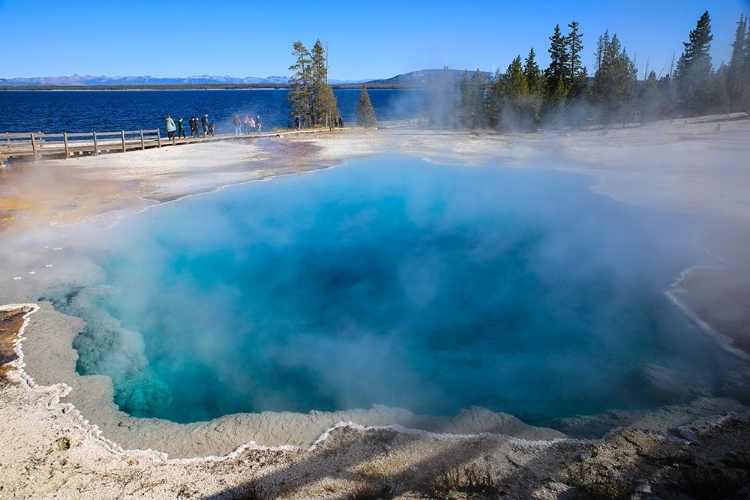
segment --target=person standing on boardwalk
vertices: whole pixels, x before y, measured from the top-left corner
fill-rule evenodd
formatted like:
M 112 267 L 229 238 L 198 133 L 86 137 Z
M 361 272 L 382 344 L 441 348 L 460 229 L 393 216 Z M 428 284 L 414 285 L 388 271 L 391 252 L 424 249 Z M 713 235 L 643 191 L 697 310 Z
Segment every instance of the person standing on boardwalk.
M 203 137 L 206 137 L 208 133 L 209 120 L 208 119 L 208 114 L 204 114 L 202 118 L 201 119 L 201 125 L 203 129 Z
M 197 116 L 192 116 L 189 121 L 191 132 L 191 138 L 200 136 L 199 135 L 199 131 L 198 118 Z
M 252 125 L 251 127 L 252 120 L 249 115 L 250 114 L 246 114 L 244 118 L 244 122 L 247 135 L 248 133 L 249 135 L 252 131 Z
M 178 120 L 177 126 L 178 134 L 178 138 L 183 137 L 181 138 L 186 138 L 185 129 L 182 116 Z
M 242 123 L 239 114 L 235 114 L 233 121 L 235 128 L 235 135 L 239 135 L 243 134 L 241 129 Z
M 260 116 L 257 116 L 256 121 L 257 133 L 261 133 L 261 120 Z
M 167 132 L 168 137 L 174 144 L 176 127 L 174 121 L 168 113 L 165 118 L 165 128 Z

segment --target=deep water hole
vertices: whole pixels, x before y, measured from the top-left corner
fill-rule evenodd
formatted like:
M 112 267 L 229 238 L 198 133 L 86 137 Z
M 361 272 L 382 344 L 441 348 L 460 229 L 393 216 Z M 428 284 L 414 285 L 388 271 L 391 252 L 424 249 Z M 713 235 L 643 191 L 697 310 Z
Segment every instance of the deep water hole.
M 548 170 L 438 165 L 407 157 L 383 156 L 354 161 L 339 168 L 244 185 L 162 206 L 126 220 L 105 235 L 115 243 L 96 255 L 104 279 L 78 289 L 50 292 L 57 308 L 85 319 L 87 327 L 75 339 L 80 374 L 103 373 L 113 378 L 116 404 L 132 415 L 190 423 L 236 412 L 336 410 L 386 405 L 432 415 L 450 415 L 474 405 L 514 414 L 533 424 L 545 424 L 558 417 L 599 412 L 614 408 L 642 408 L 710 393 L 722 372 L 738 364 L 691 324 L 663 293 L 685 268 L 707 261 L 692 244 L 692 222 L 683 216 L 633 207 L 590 191 L 591 177 Z M 675 390 L 649 386 L 655 372 L 675 382 Z

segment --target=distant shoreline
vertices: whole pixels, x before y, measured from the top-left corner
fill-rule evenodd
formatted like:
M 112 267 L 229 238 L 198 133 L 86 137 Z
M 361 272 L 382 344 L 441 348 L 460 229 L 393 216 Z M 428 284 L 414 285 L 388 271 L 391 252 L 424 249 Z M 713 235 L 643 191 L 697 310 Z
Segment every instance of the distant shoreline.
M 287 84 L 266 84 L 180 84 L 176 85 L 166 84 L 144 85 L 38 85 L 16 86 L 0 86 L 0 91 L 111 91 L 134 90 L 292 90 L 291 86 Z M 332 84 L 333 90 L 360 90 L 363 85 L 369 90 L 425 90 L 425 87 L 390 84 Z

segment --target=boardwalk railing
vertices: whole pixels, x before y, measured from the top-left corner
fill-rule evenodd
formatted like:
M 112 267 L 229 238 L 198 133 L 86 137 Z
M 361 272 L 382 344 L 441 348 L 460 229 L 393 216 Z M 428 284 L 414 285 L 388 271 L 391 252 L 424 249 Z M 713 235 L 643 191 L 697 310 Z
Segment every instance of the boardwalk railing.
M 0 133 L 0 165 L 4 158 L 30 156 L 35 159 L 39 159 L 44 156 L 58 156 L 66 158 L 78 155 L 97 155 L 103 152 L 124 152 L 131 150 L 162 146 L 162 140 L 158 129 L 148 130 L 108 132 L 76 133 L 47 134 L 43 133 Z

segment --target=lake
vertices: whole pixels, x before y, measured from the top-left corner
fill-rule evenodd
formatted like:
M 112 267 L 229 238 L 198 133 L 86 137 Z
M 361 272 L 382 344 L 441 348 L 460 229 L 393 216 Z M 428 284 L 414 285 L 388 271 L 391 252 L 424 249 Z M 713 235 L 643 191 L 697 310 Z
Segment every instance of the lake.
M 210 120 L 216 124 L 218 133 L 233 133 L 232 119 L 235 114 L 261 116 L 264 130 L 287 127 L 292 121 L 287 95 L 289 90 L 262 90 L 182 90 L 26 91 L 0 91 L 0 133 L 41 132 L 48 133 L 135 130 L 163 128 L 164 117 L 168 112 L 176 121 L 181 115 L 186 123 L 190 116 L 201 116 L 208 112 Z M 423 114 L 425 92 L 416 90 L 368 90 L 378 120 L 394 120 L 418 117 Z M 345 125 L 356 122 L 356 108 L 361 90 L 357 89 L 334 90 Z

